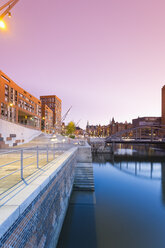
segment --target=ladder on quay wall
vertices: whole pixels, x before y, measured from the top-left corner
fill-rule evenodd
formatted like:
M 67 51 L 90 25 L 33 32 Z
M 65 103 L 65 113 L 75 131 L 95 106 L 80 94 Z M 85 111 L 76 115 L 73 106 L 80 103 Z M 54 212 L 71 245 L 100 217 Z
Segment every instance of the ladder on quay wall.
M 93 191 L 95 190 L 94 185 L 94 179 L 93 168 L 93 164 L 91 163 L 78 163 L 75 169 L 75 176 L 73 188 L 74 191 Z

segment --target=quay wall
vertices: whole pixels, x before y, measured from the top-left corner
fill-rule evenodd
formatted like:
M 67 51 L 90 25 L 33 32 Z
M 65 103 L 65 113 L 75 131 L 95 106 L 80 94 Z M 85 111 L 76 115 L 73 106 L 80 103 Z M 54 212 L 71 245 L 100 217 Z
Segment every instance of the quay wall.
M 33 248 L 56 247 L 62 226 L 68 206 L 69 200 L 72 190 L 76 164 L 79 159 L 78 152 L 78 147 L 74 147 L 50 163 L 41 170 L 40 174 L 34 180 L 32 176 L 31 182 L 26 185 L 18 185 L 17 190 L 14 194 L 14 196 L 0 202 L 0 247 L 5 248 Z

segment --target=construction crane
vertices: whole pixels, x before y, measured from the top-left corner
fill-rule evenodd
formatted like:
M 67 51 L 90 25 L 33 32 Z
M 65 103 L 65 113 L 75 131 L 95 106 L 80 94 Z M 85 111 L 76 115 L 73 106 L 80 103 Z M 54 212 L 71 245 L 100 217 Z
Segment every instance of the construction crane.
M 75 126 L 77 127 L 81 120 L 81 118 L 76 124 Z
M 72 107 L 73 106 L 71 106 L 64 115 L 61 120 L 61 122 L 65 122 L 64 121 L 66 118 Z
M 11 17 L 11 11 L 10 13 L 11 10 L 16 4 L 19 0 L 9 0 L 9 1 L 1 6 L 0 5 L 0 10 L 1 14 L 0 15 L 0 20 L 1 20 L 8 14 L 9 17 Z

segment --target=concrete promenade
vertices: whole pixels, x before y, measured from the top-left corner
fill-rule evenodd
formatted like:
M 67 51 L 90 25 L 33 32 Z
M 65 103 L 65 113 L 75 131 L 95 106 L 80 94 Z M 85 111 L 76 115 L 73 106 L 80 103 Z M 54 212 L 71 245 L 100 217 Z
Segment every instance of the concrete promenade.
M 46 247 L 55 247 L 57 243 L 67 209 L 69 200 L 72 190 L 74 180 L 75 170 L 77 162 L 84 163 L 89 163 L 92 161 L 91 156 L 91 149 L 88 145 L 80 146 L 76 144 L 73 147 L 73 144 L 78 142 L 73 140 L 72 148 L 68 149 L 71 144 L 63 141 L 63 153 L 60 154 L 46 165 L 37 170 L 29 176 L 12 187 L 2 194 L 1 193 L 0 206 L 0 247 Z M 51 144 L 52 138 L 56 140 L 56 137 L 47 137 Z M 40 140 L 42 146 L 44 142 Z M 44 141 L 47 143 L 48 139 Z
M 66 139 L 62 136 L 58 135 L 59 136 L 45 135 L 43 134 L 38 137 L 34 139 L 30 142 L 26 144 L 18 146 L 17 148 L 10 148 L 4 150 L 0 149 L 0 166 L 7 164 L 6 166 L 0 168 L 0 178 L 10 175 L 0 181 L 0 198 L 3 193 L 21 181 L 21 173 L 20 169 L 21 167 L 21 149 L 25 149 L 23 152 L 23 168 L 24 166 L 23 174 L 24 178 L 26 178 L 34 173 L 36 173 L 38 169 L 37 166 L 37 145 L 38 147 L 38 154 L 39 159 L 38 166 L 40 169 L 54 159 L 61 155 L 65 151 L 73 146 L 73 143 L 68 143 Z M 48 158 L 47 155 L 47 144 L 49 149 L 48 154 Z M 53 148 L 56 149 L 53 154 Z

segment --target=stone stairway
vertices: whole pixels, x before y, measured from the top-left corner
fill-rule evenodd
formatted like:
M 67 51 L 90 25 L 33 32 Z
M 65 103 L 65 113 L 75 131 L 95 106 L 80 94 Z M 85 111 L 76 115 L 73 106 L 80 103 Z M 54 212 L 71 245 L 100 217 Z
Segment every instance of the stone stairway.
M 94 181 L 93 168 L 93 164 L 91 163 L 78 163 L 75 170 L 75 177 L 74 181 L 73 190 L 78 191 L 94 191 Z
M 0 149 L 4 149 L 9 147 L 10 146 L 6 144 L 3 137 L 2 138 L 2 134 L 0 134 Z
M 5 136 L 4 138 L 0 132 L 0 149 L 10 148 L 8 147 L 11 146 L 16 146 L 20 143 L 22 142 L 23 144 L 24 140 L 17 140 L 16 134 L 9 134 L 9 136 L 5 138 Z

